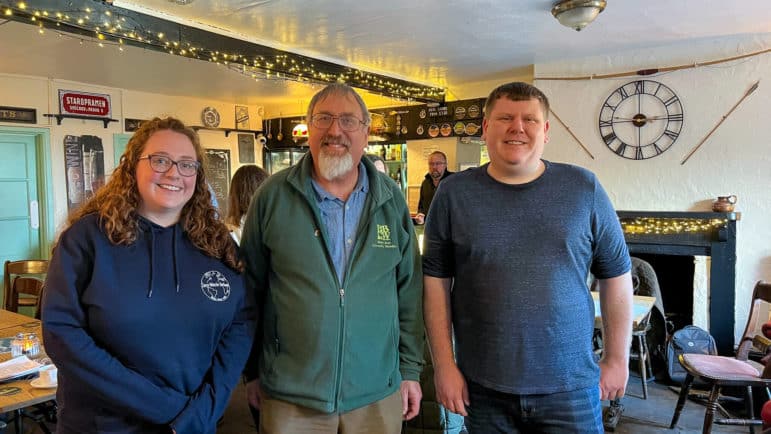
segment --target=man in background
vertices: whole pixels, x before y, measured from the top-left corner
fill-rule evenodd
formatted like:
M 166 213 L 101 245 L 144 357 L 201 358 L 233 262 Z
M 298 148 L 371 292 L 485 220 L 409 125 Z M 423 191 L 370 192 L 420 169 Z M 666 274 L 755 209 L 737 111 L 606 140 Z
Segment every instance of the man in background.
M 370 118 L 365 103 L 353 89 L 343 84 L 330 84 L 314 96 L 307 112 L 310 151 L 296 165 L 271 176 L 256 193 L 246 218 L 241 246 L 245 263 L 247 288 L 255 291 L 260 315 L 250 358 L 245 369 L 249 404 L 261 410 L 260 432 L 266 434 L 320 433 L 329 434 L 379 433 L 400 434 L 402 421 L 416 416 L 422 396 L 419 379 L 423 361 L 422 274 L 415 233 L 404 197 L 396 183 L 379 174 L 368 158 L 362 158 L 367 142 Z
M 425 178 L 421 185 L 420 192 L 420 197 L 418 205 L 418 212 L 415 217 L 416 224 L 423 224 L 428 213 L 430 205 L 432 201 L 440 182 L 454 173 L 447 170 L 447 157 L 442 151 L 434 151 L 429 155 L 428 162 L 429 171 L 425 176 Z

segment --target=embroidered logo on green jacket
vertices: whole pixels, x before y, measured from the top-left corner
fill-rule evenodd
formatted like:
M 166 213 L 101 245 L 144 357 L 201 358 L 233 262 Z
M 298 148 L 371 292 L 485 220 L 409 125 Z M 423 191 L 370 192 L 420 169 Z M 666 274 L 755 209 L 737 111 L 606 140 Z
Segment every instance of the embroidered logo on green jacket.
M 390 228 L 386 225 L 377 224 L 377 238 L 374 247 L 387 248 L 396 248 L 397 246 L 393 242 L 391 238 L 391 232 Z

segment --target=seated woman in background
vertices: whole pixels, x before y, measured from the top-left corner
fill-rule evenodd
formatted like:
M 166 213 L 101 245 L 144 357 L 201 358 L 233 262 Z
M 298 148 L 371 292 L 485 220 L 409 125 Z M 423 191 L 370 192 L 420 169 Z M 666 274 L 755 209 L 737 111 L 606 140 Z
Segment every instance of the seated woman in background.
M 228 212 L 225 221 L 231 232 L 231 235 L 236 242 L 240 244 L 242 230 L 244 219 L 249 207 L 250 202 L 256 190 L 269 175 L 265 170 L 255 165 L 247 165 L 239 168 L 235 173 L 231 181 L 228 202 Z
M 58 367 L 58 434 L 116 433 L 214 433 L 245 363 L 252 342 L 253 306 L 246 294 L 236 246 L 212 205 L 206 179 L 203 150 L 196 133 L 174 118 L 154 119 L 143 123 L 130 140 L 126 150 L 108 183 L 71 216 L 53 251 L 42 301 L 43 333 L 47 353 Z

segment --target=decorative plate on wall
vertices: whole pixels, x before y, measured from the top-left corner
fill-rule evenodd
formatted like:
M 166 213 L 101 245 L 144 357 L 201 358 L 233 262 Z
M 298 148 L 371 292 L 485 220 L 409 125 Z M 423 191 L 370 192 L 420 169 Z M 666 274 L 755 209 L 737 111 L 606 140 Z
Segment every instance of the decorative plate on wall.
M 202 112 L 202 122 L 205 127 L 214 128 L 218 127 L 220 123 L 220 115 L 216 109 L 212 107 L 205 107 Z

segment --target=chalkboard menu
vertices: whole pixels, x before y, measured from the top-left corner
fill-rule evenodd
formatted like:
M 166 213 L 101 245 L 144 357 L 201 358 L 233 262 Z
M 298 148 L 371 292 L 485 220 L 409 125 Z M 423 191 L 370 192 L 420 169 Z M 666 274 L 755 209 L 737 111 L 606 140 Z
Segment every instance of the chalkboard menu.
M 372 120 L 371 134 L 385 137 L 387 142 L 399 143 L 408 140 L 455 136 L 456 137 L 478 136 L 482 135 L 482 127 L 484 98 L 448 102 L 442 105 L 417 105 L 371 110 Z
M 482 135 L 482 124 L 484 99 L 473 99 L 469 100 L 454 101 L 438 106 L 422 106 L 417 111 L 417 116 L 412 119 L 416 124 L 414 131 L 410 138 L 429 138 L 454 136 L 461 137 Z
M 223 214 L 226 214 L 227 200 L 229 189 L 229 184 L 231 176 L 230 171 L 230 150 L 226 149 L 205 149 L 208 161 L 207 172 L 208 180 L 215 193 L 218 204 Z
M 448 137 L 478 137 L 482 135 L 483 108 L 485 101 L 484 97 L 465 100 L 452 101 L 442 104 L 427 104 L 382 108 L 370 110 L 370 135 L 378 137 L 377 141 L 383 143 L 403 143 L 408 140 Z M 286 117 L 288 118 L 267 119 L 263 121 L 263 129 L 266 133 L 266 148 L 275 149 L 298 146 L 292 139 L 292 130 L 296 125 L 305 121 L 304 116 Z
M 251 134 L 238 134 L 237 137 L 238 142 L 239 158 L 239 162 L 243 164 L 246 163 L 255 163 L 254 140 L 254 136 Z

